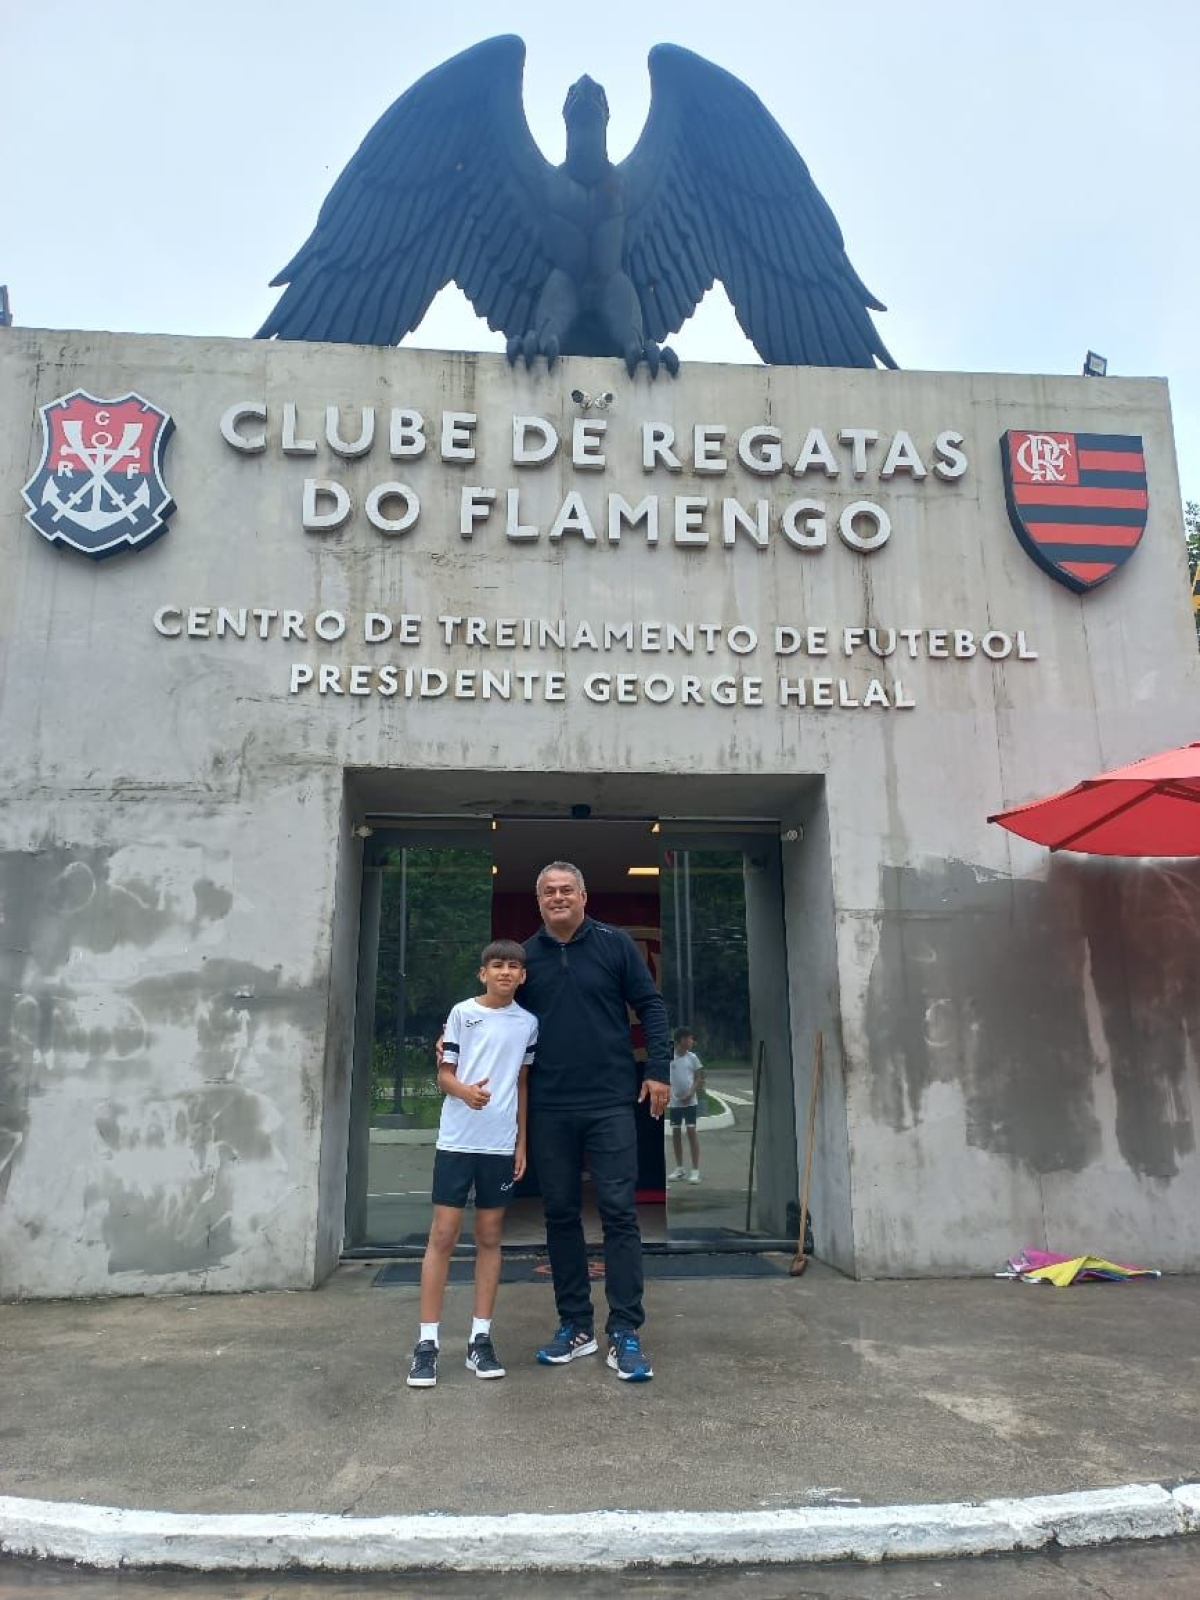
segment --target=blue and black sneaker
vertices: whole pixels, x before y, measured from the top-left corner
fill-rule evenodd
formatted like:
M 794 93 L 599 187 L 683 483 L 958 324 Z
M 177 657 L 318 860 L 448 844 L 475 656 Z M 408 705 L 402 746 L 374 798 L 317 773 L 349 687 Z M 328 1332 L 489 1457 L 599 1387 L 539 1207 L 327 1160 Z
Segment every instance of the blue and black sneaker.
M 653 1368 L 649 1358 L 642 1349 L 638 1332 L 628 1329 L 618 1329 L 609 1334 L 608 1366 L 616 1371 L 622 1381 L 644 1382 L 653 1378 Z
M 406 1384 L 411 1387 L 434 1387 L 437 1381 L 438 1346 L 433 1340 L 422 1340 L 415 1346 Z
M 536 1351 L 536 1360 L 542 1364 L 566 1364 L 579 1357 L 597 1352 L 597 1343 L 593 1331 L 578 1327 L 568 1321 L 563 1321 L 552 1339 Z

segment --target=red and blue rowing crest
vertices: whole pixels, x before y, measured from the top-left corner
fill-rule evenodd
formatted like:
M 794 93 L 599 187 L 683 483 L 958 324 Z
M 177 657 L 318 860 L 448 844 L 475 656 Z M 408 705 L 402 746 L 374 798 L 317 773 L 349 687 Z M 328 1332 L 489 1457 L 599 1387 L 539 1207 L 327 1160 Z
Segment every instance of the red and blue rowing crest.
M 1007 508 L 1014 530 L 1030 557 L 1053 578 L 1078 593 L 1092 590 L 1111 576 L 1135 551 L 1147 524 L 1147 476 L 1141 436 L 1010 430 L 1001 438 Z
M 42 461 L 22 492 L 28 505 L 27 520 L 53 544 L 65 544 L 97 560 L 123 549 L 148 545 L 162 533 L 175 505 L 161 474 L 162 455 L 174 425 L 169 415 L 133 392 L 115 400 L 98 399 L 80 390 L 40 407 L 44 434 Z

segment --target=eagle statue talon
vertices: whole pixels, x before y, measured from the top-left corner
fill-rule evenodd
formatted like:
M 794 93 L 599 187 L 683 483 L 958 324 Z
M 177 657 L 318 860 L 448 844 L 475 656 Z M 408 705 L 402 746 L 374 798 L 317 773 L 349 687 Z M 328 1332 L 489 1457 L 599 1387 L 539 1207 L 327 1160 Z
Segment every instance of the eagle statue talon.
M 678 375 L 679 361 L 673 350 L 665 346 L 661 347 L 652 340 L 636 338 L 627 344 L 624 357 L 626 368 L 631 377 L 635 376 L 638 365 L 644 362 L 652 380 L 657 378 L 661 367 L 666 369 L 672 377 Z
M 640 363 L 645 362 L 652 379 L 657 377 L 662 367 L 674 378 L 678 378 L 678 357 L 668 344 L 654 344 L 653 339 L 632 339 L 626 347 L 626 370 L 630 377 L 634 376 Z
M 515 35 L 487 39 L 436 67 L 410 87 L 378 120 L 330 190 L 308 241 L 271 284 L 286 287 L 258 337 L 395 345 L 420 324 L 438 291 L 454 281 L 489 326 L 505 334 L 508 361 L 531 367 L 540 354 L 552 370 L 560 356 L 620 357 L 632 377 L 640 365 L 677 374 L 679 359 L 661 340 L 684 325 L 715 281 L 723 284 L 750 342 L 766 363 L 854 367 L 895 366 L 869 315 L 883 306 L 870 295 L 847 258 L 839 226 L 795 148 L 752 91 L 729 73 L 680 46 L 657 45 L 649 55 L 652 98 L 649 117 L 633 151 L 617 165 L 607 157 L 608 104 L 602 87 L 586 75 L 571 86 L 565 102 L 566 160 L 558 167 L 546 161 L 534 141 L 520 103 L 526 47 Z
M 553 370 L 561 354 L 560 338 L 552 334 L 539 337 L 536 331 L 531 330 L 521 337 L 514 336 L 507 339 L 505 351 L 509 365 L 514 366 L 523 361 L 527 369 L 531 369 L 539 356 L 545 357 L 548 370 Z

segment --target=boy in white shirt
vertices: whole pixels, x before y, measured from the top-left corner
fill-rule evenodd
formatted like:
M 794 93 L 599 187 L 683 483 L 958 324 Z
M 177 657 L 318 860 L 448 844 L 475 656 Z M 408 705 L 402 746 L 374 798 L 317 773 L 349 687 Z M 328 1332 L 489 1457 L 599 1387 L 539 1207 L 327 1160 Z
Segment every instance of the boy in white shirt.
M 480 1379 L 502 1378 L 506 1373 L 493 1348 L 491 1326 L 500 1275 L 503 1218 L 515 1184 L 525 1173 L 527 1077 L 537 1037 L 537 1019 L 514 1002 L 513 995 L 525 978 L 525 953 L 519 942 L 497 939 L 482 950 L 479 978 L 485 993 L 454 1005 L 445 1027 L 437 1082 L 446 1096 L 442 1109 L 432 1182 L 433 1216 L 421 1272 L 420 1331 L 406 1383 L 413 1388 L 436 1385 L 440 1319 L 450 1262 L 460 1234 L 465 1205 L 473 1186 L 475 1203 L 475 1303 L 465 1365 Z
M 674 1030 L 674 1054 L 670 1067 L 670 1096 L 668 1110 L 675 1166 L 668 1176 L 668 1181 L 677 1181 L 686 1177 L 693 1184 L 700 1182 L 697 1121 L 700 1097 L 704 1091 L 704 1066 L 693 1050 L 694 1038 L 690 1028 L 679 1027 Z M 686 1174 L 682 1162 L 682 1125 L 686 1127 L 692 1166 L 690 1174 Z

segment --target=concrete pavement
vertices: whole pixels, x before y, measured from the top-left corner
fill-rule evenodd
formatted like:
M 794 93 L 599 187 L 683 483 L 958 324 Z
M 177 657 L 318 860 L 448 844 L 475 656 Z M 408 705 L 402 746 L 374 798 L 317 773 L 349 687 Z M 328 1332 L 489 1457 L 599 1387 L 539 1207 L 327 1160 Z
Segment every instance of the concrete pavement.
M 653 1384 L 624 1385 L 595 1357 L 562 1369 L 538 1368 L 531 1353 L 555 1323 L 548 1284 L 504 1285 L 494 1334 L 509 1377 L 481 1384 L 462 1365 L 471 1289 L 450 1288 L 437 1389 L 411 1392 L 402 1382 L 415 1329 L 417 1289 L 373 1289 L 374 1264 L 354 1263 L 316 1292 L 0 1305 L 0 1550 L 91 1561 L 237 1567 L 561 1567 L 649 1562 L 873 1559 L 1168 1535 L 1200 1528 L 1200 1279 L 1185 1278 L 1056 1289 L 992 1280 L 854 1283 L 815 1263 L 802 1278 L 656 1280 L 648 1284 L 646 1343 L 657 1365 Z

